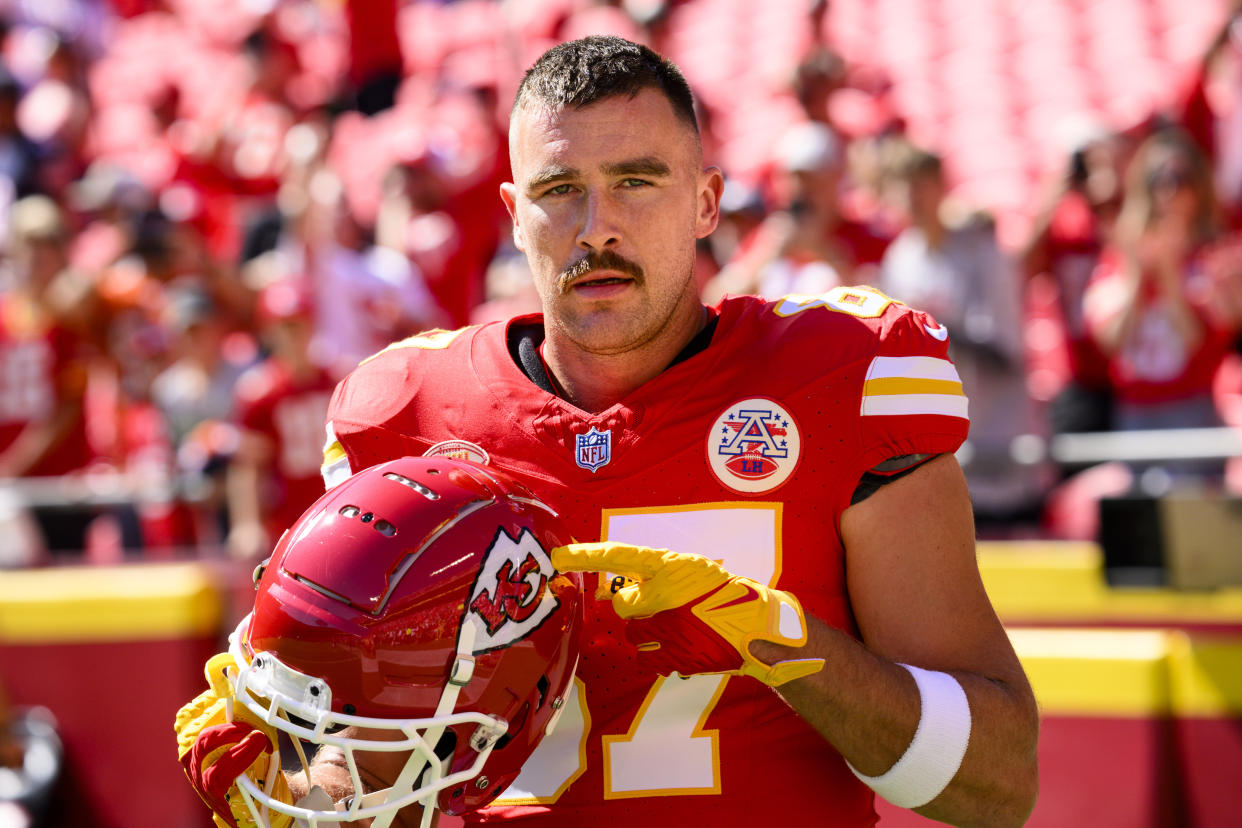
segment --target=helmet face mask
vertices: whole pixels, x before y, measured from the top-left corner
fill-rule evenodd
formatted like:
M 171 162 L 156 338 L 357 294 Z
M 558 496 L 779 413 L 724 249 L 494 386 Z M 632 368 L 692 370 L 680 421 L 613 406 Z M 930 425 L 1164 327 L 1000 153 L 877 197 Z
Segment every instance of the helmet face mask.
M 562 520 L 519 483 L 488 467 L 440 458 L 404 458 L 364 470 L 324 495 L 282 538 L 258 582 L 255 609 L 232 636 L 235 698 L 257 717 L 289 735 L 305 769 L 309 765 L 302 743 L 341 753 L 336 762 L 349 772 L 356 795 L 340 803 L 277 803 L 244 775 L 237 780 L 257 825 L 267 809 L 291 815 L 313 826 L 375 817 L 374 826 L 387 825 L 402 807 L 422 803 L 427 825 L 434 808 L 456 815 L 485 805 L 506 788 L 556 719 L 576 667 L 582 608 L 580 576 L 552 570 L 550 548 L 573 541 Z M 371 790 L 356 755 L 367 751 L 391 754 L 382 767 L 401 767 L 381 790 Z

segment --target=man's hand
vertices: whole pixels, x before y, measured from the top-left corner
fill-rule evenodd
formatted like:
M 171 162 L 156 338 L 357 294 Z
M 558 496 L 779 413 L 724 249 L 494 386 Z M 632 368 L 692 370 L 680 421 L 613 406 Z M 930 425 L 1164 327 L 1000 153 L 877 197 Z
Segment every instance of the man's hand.
M 191 784 L 200 797 L 212 809 L 214 822 L 222 828 L 252 828 L 255 824 L 235 782 L 239 775 L 246 773 L 262 788 L 266 788 L 269 772 L 273 776 L 269 796 L 291 804 L 293 800 L 283 773 L 270 766 L 276 740 L 274 730 L 251 715 L 240 702 L 233 705 L 234 721 L 228 721 L 227 708 L 233 691 L 223 671 L 234 662 L 226 652 L 209 659 L 205 670 L 210 688 L 179 710 L 174 725 L 178 740 L 178 757 Z M 269 811 L 268 818 L 271 828 L 286 828 L 292 823 L 292 817 Z
M 702 557 L 613 542 L 573 544 L 551 550 L 552 565 L 559 571 L 591 571 L 625 576 L 636 581 L 619 589 L 611 600 L 618 615 L 627 621 L 626 636 L 638 649 L 640 662 L 662 674 L 724 673 L 751 676 L 773 687 L 820 671 L 824 665 L 823 659 L 793 659 L 766 665 L 749 652 L 751 642 L 761 640 L 798 648 L 806 643 L 806 624 L 799 602 L 791 594 L 768 587 L 746 577 L 733 575 L 714 561 Z

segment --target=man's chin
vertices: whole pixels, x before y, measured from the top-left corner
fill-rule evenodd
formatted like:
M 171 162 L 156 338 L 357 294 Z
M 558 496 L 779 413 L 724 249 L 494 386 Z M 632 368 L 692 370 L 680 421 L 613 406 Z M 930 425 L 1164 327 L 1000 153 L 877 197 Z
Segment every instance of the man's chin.
M 646 332 L 627 323 L 614 312 L 599 311 L 576 319 L 569 323 L 562 323 L 560 329 L 564 336 L 573 347 L 581 352 L 602 356 L 614 356 L 636 350 L 652 338 Z

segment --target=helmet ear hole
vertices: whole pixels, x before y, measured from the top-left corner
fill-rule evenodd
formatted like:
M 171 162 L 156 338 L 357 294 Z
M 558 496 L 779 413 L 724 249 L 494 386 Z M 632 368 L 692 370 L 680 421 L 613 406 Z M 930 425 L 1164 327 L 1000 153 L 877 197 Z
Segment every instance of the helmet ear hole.
M 446 728 L 437 741 L 433 751 L 442 764 L 447 767 L 455 753 L 458 740 L 457 734 L 452 727 Z M 414 787 L 422 787 L 428 784 L 427 776 L 431 771 L 431 767 L 425 767 Z
M 541 709 L 546 701 L 550 687 L 550 681 L 546 675 L 541 675 L 537 681 L 536 688 L 538 692 L 537 709 Z
M 456 750 L 457 744 L 457 732 L 452 728 L 446 728 L 444 732 L 438 740 L 434 749 L 435 755 L 442 760 L 446 760 L 453 756 Z
M 497 740 L 494 750 L 499 751 L 504 749 L 517 735 L 521 733 L 526 723 L 531 707 L 528 701 L 523 706 L 513 722 L 509 726 L 505 734 Z

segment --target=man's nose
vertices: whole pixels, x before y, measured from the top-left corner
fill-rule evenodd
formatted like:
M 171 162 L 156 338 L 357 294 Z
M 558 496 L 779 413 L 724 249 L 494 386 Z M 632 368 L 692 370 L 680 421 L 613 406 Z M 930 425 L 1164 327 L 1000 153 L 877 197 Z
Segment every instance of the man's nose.
M 604 193 L 591 192 L 584 201 L 584 209 L 576 242 L 579 247 L 586 250 L 603 250 L 615 246 L 620 240 L 620 231 L 617 220 L 617 205 Z

